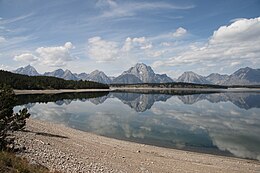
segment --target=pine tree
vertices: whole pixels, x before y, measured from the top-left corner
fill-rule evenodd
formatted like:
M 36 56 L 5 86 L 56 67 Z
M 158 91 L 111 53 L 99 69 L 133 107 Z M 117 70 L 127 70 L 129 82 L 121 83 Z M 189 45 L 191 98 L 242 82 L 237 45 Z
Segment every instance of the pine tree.
M 12 134 L 14 131 L 21 130 L 25 127 L 26 122 L 26 118 L 29 118 L 30 114 L 29 114 L 27 109 L 25 108 L 19 111 L 19 113 L 14 113 L 13 110 L 14 105 L 15 107 L 16 98 L 15 100 L 15 95 L 13 91 L 10 87 L 4 86 L 0 88 L 0 151 L 3 150 L 13 150 L 14 148 L 14 138 Z

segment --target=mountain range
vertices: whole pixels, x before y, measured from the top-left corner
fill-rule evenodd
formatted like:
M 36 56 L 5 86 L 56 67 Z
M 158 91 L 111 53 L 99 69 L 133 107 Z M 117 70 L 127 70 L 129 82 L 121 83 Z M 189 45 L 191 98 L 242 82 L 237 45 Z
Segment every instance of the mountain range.
M 190 71 L 189 72 L 185 72 L 176 80 L 179 82 L 195 83 L 202 84 L 207 84 L 226 85 L 260 85 L 260 69 L 254 69 L 247 67 L 243 68 L 241 68 L 230 75 L 222 75 L 217 73 L 213 73 L 207 76 L 202 76 Z
M 19 68 L 13 71 L 15 73 L 27 75 L 32 76 L 37 76 L 41 75 L 48 76 L 52 76 L 65 79 L 66 80 L 86 80 L 98 82 L 108 84 L 125 84 L 148 83 L 162 83 L 181 82 L 203 84 L 231 85 L 260 85 L 260 69 L 255 69 L 247 67 L 241 68 L 230 75 L 222 75 L 217 73 L 213 73 L 207 76 L 202 76 L 191 71 L 185 72 L 180 76 L 175 81 L 169 77 L 165 74 L 156 74 L 151 67 L 143 63 L 137 63 L 136 65 L 123 72 L 122 74 L 116 77 L 108 77 L 104 72 L 97 70 L 94 71 L 89 74 L 85 73 L 76 74 L 78 73 L 73 73 L 69 70 L 58 69 L 54 71 L 50 72 L 46 72 L 43 74 L 39 74 L 33 66 L 29 65 L 28 66 Z

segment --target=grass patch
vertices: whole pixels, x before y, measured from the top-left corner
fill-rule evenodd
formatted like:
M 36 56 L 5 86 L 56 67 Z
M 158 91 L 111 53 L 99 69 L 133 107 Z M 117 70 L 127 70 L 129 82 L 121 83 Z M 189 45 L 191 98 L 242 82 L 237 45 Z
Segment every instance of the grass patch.
M 40 165 L 30 164 L 29 163 L 26 159 L 19 157 L 14 154 L 13 153 L 0 151 L 0 172 L 7 173 L 45 173 L 50 173 L 50 171 L 45 167 Z M 58 173 L 57 171 L 56 173 Z

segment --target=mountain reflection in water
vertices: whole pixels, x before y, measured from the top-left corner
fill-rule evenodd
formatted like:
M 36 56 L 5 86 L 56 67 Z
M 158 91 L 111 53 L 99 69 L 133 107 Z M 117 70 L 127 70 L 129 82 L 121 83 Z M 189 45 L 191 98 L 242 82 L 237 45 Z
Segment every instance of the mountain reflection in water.
M 119 139 L 160 146 L 172 148 L 227 155 L 245 158 L 260 160 L 260 93 L 200 93 L 185 95 L 184 93 L 175 95 L 169 94 L 129 93 L 113 93 L 85 94 L 76 94 L 72 95 L 68 94 L 56 96 L 36 95 L 18 96 L 18 103 L 28 108 L 33 118 L 64 124 L 70 127 L 105 136 Z M 19 105 L 14 109 L 19 109 Z

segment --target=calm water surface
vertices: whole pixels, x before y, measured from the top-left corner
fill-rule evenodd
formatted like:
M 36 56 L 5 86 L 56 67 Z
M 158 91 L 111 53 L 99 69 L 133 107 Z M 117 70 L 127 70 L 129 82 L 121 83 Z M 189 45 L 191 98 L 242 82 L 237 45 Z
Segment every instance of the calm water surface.
M 113 93 L 91 94 L 86 93 L 84 94 L 69 94 L 49 96 L 43 95 L 36 95 L 18 96 L 21 106 L 14 107 L 16 111 L 22 107 L 28 107 L 32 118 L 47 121 L 64 124 L 69 127 L 113 138 L 171 148 L 225 155 L 244 158 L 260 160 L 260 93 L 223 93 L 201 94 L 176 95 L 170 94 Z

